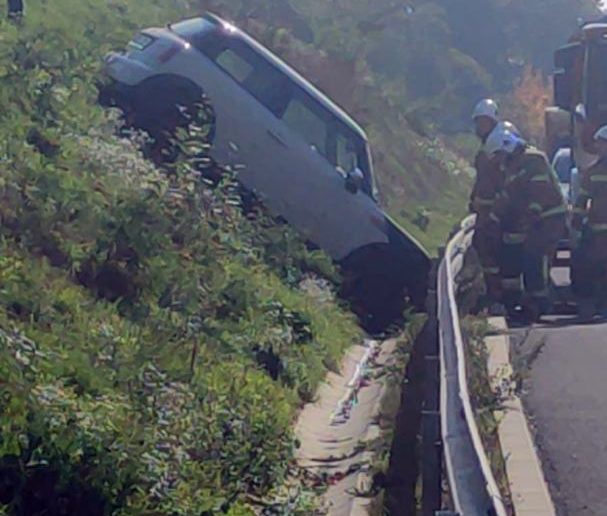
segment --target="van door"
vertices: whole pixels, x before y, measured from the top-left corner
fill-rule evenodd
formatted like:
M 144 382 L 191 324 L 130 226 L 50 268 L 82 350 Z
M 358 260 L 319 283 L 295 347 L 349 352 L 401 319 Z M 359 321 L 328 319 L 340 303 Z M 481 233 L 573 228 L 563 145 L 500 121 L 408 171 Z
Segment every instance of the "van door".
M 209 33 L 196 43 L 196 49 L 202 53 L 200 64 L 194 67 L 194 60 L 174 59 L 171 63 L 175 73 L 186 75 L 201 85 L 216 110 L 216 129 L 212 156 L 222 163 L 244 165 L 237 176 L 245 186 L 258 194 L 271 211 L 283 217 L 309 240 L 323 249 L 336 260 L 344 258 L 352 251 L 367 244 L 388 241 L 384 215 L 369 196 L 361 192 L 351 193 L 345 189 L 345 171 L 337 169 L 338 122 L 331 112 L 293 81 L 285 71 L 276 67 L 240 38 L 217 33 Z
M 275 89 L 282 78 L 282 74 L 272 68 L 262 59 L 241 39 L 228 33 L 214 31 L 203 33 L 199 39 L 192 39 L 195 48 L 190 52 L 184 52 L 177 56 L 164 71 L 187 77 L 200 86 L 209 98 L 215 112 L 215 124 L 214 139 L 211 154 L 219 163 L 232 166 L 239 165 L 247 167 L 242 179 L 246 186 L 253 189 L 257 187 L 253 173 L 263 173 L 255 164 L 254 158 L 257 154 L 257 149 L 266 144 L 262 129 L 267 122 L 260 108 L 260 102 L 256 95 L 261 91 Z M 249 84 L 257 85 L 257 89 L 250 88 Z
M 289 198 L 288 203 L 296 209 L 296 215 L 306 229 L 306 237 L 326 251 L 336 260 L 341 260 L 355 250 L 371 243 L 388 243 L 387 228 L 384 215 L 372 198 L 361 191 L 351 193 L 346 188 L 346 170 L 338 165 L 356 167 L 358 159 L 355 149 L 356 145 L 365 147 L 364 139 L 358 142 L 344 131 L 339 131 L 340 122 L 326 109 L 312 97 L 298 87 L 293 87 L 291 95 L 283 113 L 273 130 L 281 144 L 291 150 L 287 164 L 291 184 L 297 187 L 288 189 Z M 338 164 L 338 151 L 341 162 Z

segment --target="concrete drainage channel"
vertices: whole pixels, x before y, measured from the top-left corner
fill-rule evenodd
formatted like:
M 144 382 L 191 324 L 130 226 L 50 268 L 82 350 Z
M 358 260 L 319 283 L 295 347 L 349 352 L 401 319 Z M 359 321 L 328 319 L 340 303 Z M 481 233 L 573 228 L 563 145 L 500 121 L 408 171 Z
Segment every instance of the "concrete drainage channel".
M 390 444 L 385 441 L 396 421 L 386 421 L 385 404 L 389 397 L 392 405 L 401 399 L 401 388 L 408 383 L 404 380 L 404 371 L 399 375 L 398 370 L 402 365 L 402 349 L 412 347 L 401 338 L 382 341 L 369 340 L 349 350 L 338 373 L 330 373 L 318 392 L 316 401 L 305 406 L 296 424 L 296 434 L 300 444 L 297 454 L 297 462 L 310 478 L 317 479 L 319 485 L 326 486 L 323 502 L 326 513 L 332 516 L 361 516 L 371 514 L 383 514 L 384 501 L 381 494 L 392 474 L 399 484 L 403 477 L 402 462 L 396 468 L 392 463 L 387 476 L 382 473 L 375 475 L 374 463 L 381 459 Z M 410 498 L 407 505 L 415 507 L 416 457 L 415 450 L 418 432 L 414 430 L 409 442 L 411 446 L 409 470 Z M 402 421 L 402 410 L 398 415 L 392 414 L 398 421 L 397 433 L 410 421 Z M 399 458 L 405 458 L 401 451 Z M 410 433 L 412 427 L 406 427 Z
M 372 377 L 373 371 L 387 365 L 395 346 L 394 341 L 388 341 L 382 345 L 377 341 L 369 340 L 348 350 L 339 373 L 330 373 L 317 394 L 317 401 L 305 406 L 299 418 L 296 428 L 296 435 L 300 443 L 297 455 L 298 464 L 310 476 L 317 479 L 319 484 L 329 486 L 323 500 L 329 514 L 337 516 L 366 513 L 365 507 L 369 500 L 363 500 L 356 494 L 363 491 L 371 465 L 371 460 L 366 449 L 370 442 L 379 436 L 379 428 L 374 423 L 377 419 L 384 387 L 380 381 Z
M 381 342 L 369 340 L 349 350 L 339 373 L 330 373 L 319 391 L 316 402 L 305 406 L 295 427 L 301 445 L 298 452 L 298 464 L 327 489 L 324 498 L 328 514 L 334 516 L 355 516 L 383 514 L 386 509 L 391 516 L 412 516 L 419 513 L 419 501 L 423 516 L 446 515 L 484 516 L 532 515 L 551 516 L 554 510 L 520 400 L 511 392 L 504 396 L 499 421 L 499 440 L 506 467 L 513 508 L 507 507 L 498 488 L 477 425 L 469 391 L 465 348 L 456 296 L 459 277 L 473 233 L 474 219 L 467 219 L 453 236 L 437 271 L 436 291 L 430 294 L 428 321 L 412 346 L 405 377 L 404 365 L 397 362 L 397 340 Z M 490 321 L 495 331 L 485 340 L 489 356 L 488 373 L 496 392 L 512 391 L 508 332 L 503 318 Z M 373 465 L 387 450 L 375 444 L 387 439 L 382 403 L 389 391 L 385 371 L 400 368 L 400 408 L 390 424 L 394 434 L 387 471 L 374 476 Z

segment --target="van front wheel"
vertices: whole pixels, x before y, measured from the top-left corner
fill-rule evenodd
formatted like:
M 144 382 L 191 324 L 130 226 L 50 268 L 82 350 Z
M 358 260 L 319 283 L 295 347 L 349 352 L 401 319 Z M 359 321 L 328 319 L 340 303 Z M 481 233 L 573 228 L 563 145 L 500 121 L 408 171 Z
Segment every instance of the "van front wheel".
M 365 330 L 372 334 L 377 334 L 386 331 L 390 325 L 401 323 L 406 305 L 403 285 L 387 274 L 375 273 L 376 274 L 360 275 L 348 289 L 349 293 L 348 297 L 356 314 Z

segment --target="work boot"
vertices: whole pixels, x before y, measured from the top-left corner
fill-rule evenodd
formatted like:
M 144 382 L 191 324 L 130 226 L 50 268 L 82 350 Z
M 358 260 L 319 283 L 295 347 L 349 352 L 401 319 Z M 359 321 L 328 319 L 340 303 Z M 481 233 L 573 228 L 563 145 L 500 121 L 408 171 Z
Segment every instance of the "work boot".
M 583 298 L 578 300 L 577 304 L 577 308 L 578 316 L 581 322 L 591 322 L 596 314 L 597 313 L 595 302 L 591 299 L 587 298 Z
M 531 325 L 539 321 L 542 314 L 540 303 L 535 299 L 528 298 L 523 300 L 521 308 L 520 316 L 521 322 L 527 325 Z

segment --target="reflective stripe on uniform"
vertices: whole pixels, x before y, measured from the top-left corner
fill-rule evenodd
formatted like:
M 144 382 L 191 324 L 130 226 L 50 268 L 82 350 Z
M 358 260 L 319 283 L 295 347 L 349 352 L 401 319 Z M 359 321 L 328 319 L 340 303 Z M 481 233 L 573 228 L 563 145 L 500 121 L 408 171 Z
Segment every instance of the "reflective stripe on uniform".
M 503 233 L 502 236 L 502 242 L 506 244 L 520 244 L 525 242 L 526 238 L 526 234 L 524 233 Z
M 607 182 L 607 176 L 605 175 L 591 175 L 590 177 L 590 181 L 593 182 L 599 182 L 603 183 Z
M 473 201 L 474 204 L 480 206 L 486 206 L 490 207 L 494 205 L 495 201 L 493 198 L 489 199 L 486 198 L 476 197 Z
M 591 224 L 593 223 L 589 224 L 588 223 L 589 228 L 594 232 L 596 232 L 607 231 L 607 223 L 597 223 Z
M 522 277 L 517 278 L 502 278 L 501 283 L 504 290 L 513 291 L 523 291 L 523 286 Z
M 538 291 L 528 292 L 529 295 L 534 298 L 545 298 L 549 297 L 549 292 L 547 289 L 543 289 Z
M 483 272 L 488 275 L 496 275 L 500 273 L 500 271 L 499 267 L 483 267 Z
M 525 176 L 528 172 L 527 170 L 523 169 L 520 172 L 514 175 L 508 177 L 505 181 L 505 185 L 507 185 L 511 184 L 521 178 Z
M 528 210 L 540 212 L 542 211 L 542 207 L 539 203 L 535 202 L 531 203 L 530 203 L 528 207 L 530 209 Z
M 550 177 L 546 175 L 535 175 L 529 180 L 532 182 L 550 182 Z
M 564 214 L 566 214 L 567 210 L 566 206 L 564 205 L 560 205 L 556 207 L 545 211 L 539 216 L 543 219 L 548 218 L 552 216 Z

